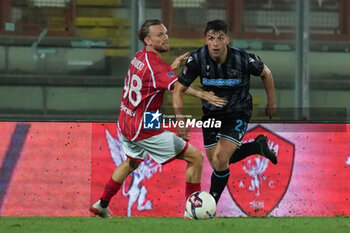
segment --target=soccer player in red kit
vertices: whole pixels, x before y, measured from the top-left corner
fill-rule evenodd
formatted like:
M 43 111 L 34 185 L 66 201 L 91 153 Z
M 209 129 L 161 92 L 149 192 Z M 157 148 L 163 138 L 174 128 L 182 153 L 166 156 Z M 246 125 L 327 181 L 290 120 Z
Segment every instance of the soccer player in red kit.
M 167 30 L 165 26 L 158 20 L 146 20 L 139 32 L 139 39 L 144 43 L 145 48 L 137 53 L 131 61 L 125 81 L 124 88 L 121 99 L 120 112 L 118 122 L 118 126 L 122 135 L 123 149 L 127 157 L 126 161 L 117 167 L 113 173 L 111 178 L 106 185 L 100 200 L 93 204 L 90 210 L 92 213 L 101 217 L 110 217 L 108 205 L 111 199 L 119 190 L 121 185 L 128 175 L 134 171 L 145 158 L 149 155 L 158 163 L 163 164 L 175 159 L 180 159 L 184 160 L 188 163 L 186 171 L 186 198 L 192 193 L 201 189 L 200 185 L 203 162 L 203 156 L 201 152 L 180 137 L 171 132 L 160 129 L 160 127 L 147 127 L 145 113 L 151 114 L 151 123 L 160 116 L 159 110 L 162 104 L 164 94 L 166 90 L 172 91 L 173 85 L 177 80 L 177 76 L 173 70 L 179 66 L 182 61 L 187 59 L 187 54 L 177 57 L 171 66 L 161 59 L 161 55 L 169 50 Z M 219 106 L 225 105 L 225 100 L 217 97 L 212 93 L 203 91 L 193 87 L 186 93 L 208 100 Z

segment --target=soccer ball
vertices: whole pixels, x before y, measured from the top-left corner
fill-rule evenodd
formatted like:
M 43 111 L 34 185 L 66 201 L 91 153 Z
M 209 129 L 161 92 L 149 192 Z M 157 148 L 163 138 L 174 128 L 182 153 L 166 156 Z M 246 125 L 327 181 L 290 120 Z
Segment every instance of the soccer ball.
M 186 202 L 186 211 L 185 215 L 192 219 L 207 219 L 214 218 L 216 213 L 216 204 L 215 200 L 212 195 L 204 191 L 196 191 L 189 196 Z

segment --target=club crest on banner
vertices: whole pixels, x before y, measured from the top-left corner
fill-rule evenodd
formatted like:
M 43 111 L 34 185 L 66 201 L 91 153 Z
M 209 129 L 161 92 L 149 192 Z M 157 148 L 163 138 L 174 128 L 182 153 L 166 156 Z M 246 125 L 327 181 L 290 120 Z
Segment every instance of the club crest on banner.
M 263 134 L 268 137 L 269 141 L 268 146 L 275 151 L 278 159 L 278 165 L 273 165 L 267 158 L 257 155 L 253 155 L 237 163 L 230 165 L 230 176 L 227 187 L 231 196 L 239 208 L 248 216 L 265 216 L 271 212 L 278 204 L 283 197 L 287 190 L 289 185 L 292 173 L 294 160 L 294 153 L 295 149 L 294 144 L 261 126 L 257 126 L 246 133 L 244 137 L 243 143 L 253 141 L 258 135 Z

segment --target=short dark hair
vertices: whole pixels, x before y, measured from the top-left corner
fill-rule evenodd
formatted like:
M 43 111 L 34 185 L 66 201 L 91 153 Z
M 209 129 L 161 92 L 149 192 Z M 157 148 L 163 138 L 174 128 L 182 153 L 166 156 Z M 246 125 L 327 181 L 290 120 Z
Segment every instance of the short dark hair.
M 160 25 L 163 23 L 160 20 L 156 19 L 148 19 L 150 20 L 146 20 L 141 27 L 139 31 L 139 40 L 143 42 L 145 44 L 144 40 L 149 34 L 149 30 L 150 26 L 156 25 Z
M 204 33 L 205 37 L 207 33 L 212 30 L 215 32 L 223 31 L 226 35 L 227 34 L 228 28 L 227 23 L 222 20 L 213 20 L 208 22 L 205 29 Z

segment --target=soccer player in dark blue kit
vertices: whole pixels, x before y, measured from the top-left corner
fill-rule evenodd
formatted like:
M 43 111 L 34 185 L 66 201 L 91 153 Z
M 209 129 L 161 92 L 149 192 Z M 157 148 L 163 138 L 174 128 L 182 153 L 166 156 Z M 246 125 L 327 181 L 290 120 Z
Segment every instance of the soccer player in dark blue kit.
M 267 142 L 267 137 L 260 135 L 252 142 L 243 144 L 242 140 L 245 133 L 252 114 L 252 97 L 249 92 L 251 75 L 260 76 L 267 96 L 266 114 L 271 118 L 274 115 L 276 106 L 275 99 L 273 77 L 269 69 L 258 56 L 248 53 L 245 51 L 228 46 L 229 42 L 229 38 L 227 34 L 227 24 L 221 20 L 215 20 L 207 23 L 205 31 L 205 45 L 191 53 L 183 70 L 176 83 L 172 98 L 173 107 L 178 120 L 183 120 L 183 102 L 182 95 L 194 80 L 199 76 L 204 90 L 213 92 L 219 97 L 226 98 L 227 104 L 223 107 L 216 107 L 206 101 L 202 101 L 203 116 L 202 120 L 204 121 L 210 118 L 214 118 L 222 121 L 221 128 L 203 128 L 204 143 L 208 159 L 213 169 L 210 191 L 211 195 L 218 201 L 227 183 L 229 176 L 229 164 L 237 162 L 253 154 L 259 154 L 269 159 L 273 164 L 277 164 L 277 158 L 274 152 L 269 149 Z M 178 128 L 179 135 L 186 140 L 188 140 L 189 132 L 187 128 Z

